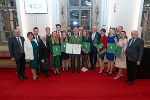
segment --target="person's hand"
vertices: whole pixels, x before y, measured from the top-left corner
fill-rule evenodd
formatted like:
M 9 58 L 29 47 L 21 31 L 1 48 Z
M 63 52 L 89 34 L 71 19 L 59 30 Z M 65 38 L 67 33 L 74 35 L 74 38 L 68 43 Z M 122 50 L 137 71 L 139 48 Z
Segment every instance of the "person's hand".
M 15 61 L 15 58 L 11 58 L 11 61 Z
M 57 55 L 52 55 L 55 56 Z
M 95 44 L 95 48 L 97 45 L 98 44 Z
M 96 51 L 99 52 L 99 50 Z
M 137 65 L 140 65 L 140 61 L 137 61 Z
M 27 59 L 27 62 L 31 61 L 29 60 L 31 59 Z
M 81 47 L 82 48 L 83 48 L 82 44 Z
M 41 61 L 44 65 L 44 60 L 42 60 Z

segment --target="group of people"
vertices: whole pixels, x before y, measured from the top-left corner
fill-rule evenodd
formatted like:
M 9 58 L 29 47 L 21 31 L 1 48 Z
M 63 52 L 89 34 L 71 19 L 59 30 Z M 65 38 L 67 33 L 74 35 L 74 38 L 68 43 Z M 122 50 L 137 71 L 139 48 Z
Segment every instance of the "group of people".
M 56 27 L 56 31 L 52 31 L 52 33 L 51 34 L 51 30 L 48 26 L 45 30 L 46 30 L 46 34 L 39 36 L 39 29 L 36 27 L 34 27 L 33 32 L 28 32 L 27 35 L 27 40 L 24 39 L 24 37 L 20 36 L 20 30 L 15 28 L 14 32 L 14 36 L 10 37 L 8 43 L 10 54 L 11 60 L 16 62 L 17 68 L 17 73 L 20 81 L 29 78 L 25 76 L 25 65 L 26 61 L 28 63 L 33 75 L 33 79 L 35 82 L 38 78 L 39 72 L 46 77 L 49 77 L 49 73 L 52 69 L 55 75 L 60 74 L 60 68 L 62 72 L 66 71 L 67 73 L 69 69 L 72 68 L 72 73 L 74 73 L 76 69 L 75 66 L 76 65 L 75 60 L 77 57 L 77 72 L 80 73 L 81 67 L 80 69 L 80 65 L 82 65 L 82 69 L 88 69 L 94 71 L 95 71 L 96 64 L 97 60 L 98 59 L 100 67 L 99 74 L 103 73 L 104 71 L 104 62 L 105 56 L 106 56 L 108 64 L 107 65 L 107 69 L 104 73 L 108 73 L 108 75 L 110 75 L 114 72 L 113 69 L 114 65 L 116 68 L 114 70 L 118 72 L 114 79 L 119 79 L 122 75 L 123 77 L 123 72 L 122 74 L 123 69 L 127 68 L 127 78 L 125 82 L 129 81 L 129 85 L 133 85 L 134 81 L 136 78 L 137 65 L 140 65 L 141 60 L 143 55 L 144 43 L 142 39 L 138 38 L 138 33 L 137 31 L 133 31 L 131 32 L 131 36 L 132 38 L 128 40 L 126 34 L 125 30 L 124 32 L 122 25 L 117 28 L 117 34 L 115 34 L 115 30 L 112 28 L 109 29 L 109 33 L 107 37 L 106 35 L 106 31 L 103 27 L 98 33 L 97 31 L 97 27 L 95 26 L 92 27 L 92 31 L 88 32 L 83 26 L 79 26 L 79 28 L 74 28 L 72 32 L 70 25 L 66 27 L 66 31 L 61 31 L 61 25 L 57 23 Z M 54 46 L 61 46 L 62 42 L 67 42 L 71 44 L 81 44 L 81 54 L 69 54 L 65 52 L 61 52 L 61 55 L 55 55 L 53 49 Z M 109 53 L 106 51 L 102 53 L 98 53 L 101 52 L 105 49 L 107 49 L 107 45 L 108 43 L 112 43 L 116 44 L 116 49 L 118 45 L 119 46 L 122 47 L 121 56 L 116 58 L 114 53 Z M 88 52 L 84 49 L 82 44 L 85 42 L 90 43 L 90 52 Z M 103 43 L 103 45 L 99 50 L 95 47 L 100 44 Z M 98 41 L 97 45 L 94 42 L 96 38 Z M 90 58 L 90 66 L 88 66 L 89 62 L 88 58 Z M 80 59 L 80 58 L 82 58 L 82 63 Z M 82 64 L 79 63 L 81 62 Z

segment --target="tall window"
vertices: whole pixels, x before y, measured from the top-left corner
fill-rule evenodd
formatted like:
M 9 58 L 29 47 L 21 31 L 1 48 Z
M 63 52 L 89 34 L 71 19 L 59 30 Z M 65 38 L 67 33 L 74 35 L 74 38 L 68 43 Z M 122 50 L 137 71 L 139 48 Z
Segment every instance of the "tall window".
M 12 37 L 13 29 L 18 26 L 18 23 L 16 9 L 16 0 L 0 0 L 0 45 L 7 44 L 8 39 L 11 35 Z
M 141 28 L 142 26 L 142 32 L 141 37 L 142 37 L 146 44 L 150 44 L 150 0 L 144 0 L 143 12 L 142 17 Z
M 90 30 L 92 21 L 91 18 L 92 20 L 91 16 L 92 8 L 92 3 L 93 5 L 92 1 L 94 0 L 68 0 L 68 25 L 70 25 L 72 29 L 79 26 L 80 25 L 85 26 L 83 27 L 89 30 Z

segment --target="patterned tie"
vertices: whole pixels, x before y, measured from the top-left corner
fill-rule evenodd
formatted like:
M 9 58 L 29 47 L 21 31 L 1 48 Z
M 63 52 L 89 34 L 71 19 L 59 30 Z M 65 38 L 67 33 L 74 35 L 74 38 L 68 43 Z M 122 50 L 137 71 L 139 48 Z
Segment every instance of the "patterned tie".
M 130 46 L 134 43 L 134 39 L 132 39 L 129 45 Z
M 22 49 L 21 43 L 19 39 L 19 37 L 17 38 L 20 50 L 20 53 L 24 52 L 23 51 L 23 47 Z

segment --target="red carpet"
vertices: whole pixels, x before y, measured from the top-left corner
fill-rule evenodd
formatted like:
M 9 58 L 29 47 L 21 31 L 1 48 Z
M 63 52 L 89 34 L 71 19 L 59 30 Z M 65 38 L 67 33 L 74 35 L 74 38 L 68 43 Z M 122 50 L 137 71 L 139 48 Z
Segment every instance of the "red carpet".
M 56 76 L 51 73 L 49 74 L 52 75 L 48 78 L 44 78 L 44 77 L 40 75 L 40 78 L 35 83 L 32 79 L 31 71 L 30 71 L 28 67 L 26 71 L 26 76 L 30 77 L 29 78 L 23 82 L 18 80 L 16 73 L 16 69 L 0 69 L 0 100 L 150 100 L 150 80 L 136 80 L 134 85 L 129 87 L 128 83 L 122 82 L 122 80 L 126 78 L 124 77 L 123 77 L 117 80 L 112 79 L 116 75 L 114 74 L 110 76 L 108 76 L 105 72 L 101 75 L 98 74 L 98 70 L 97 68 L 95 72 L 87 71 L 89 72 L 81 72 L 79 75 L 76 71 L 73 75 L 70 70 L 70 72 L 64 72 L 63 74 L 59 75 Z

